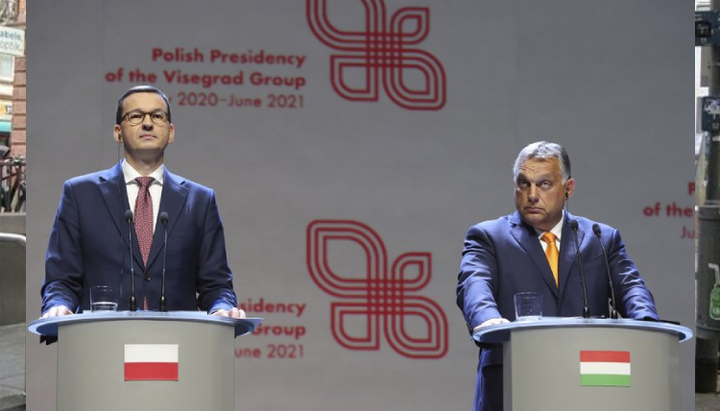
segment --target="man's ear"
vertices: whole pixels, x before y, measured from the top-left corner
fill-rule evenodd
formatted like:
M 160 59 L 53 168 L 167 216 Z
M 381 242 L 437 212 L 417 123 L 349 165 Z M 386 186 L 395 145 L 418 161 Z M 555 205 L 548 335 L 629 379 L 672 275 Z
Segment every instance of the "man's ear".
M 115 125 L 113 129 L 113 137 L 116 142 L 116 143 L 120 144 L 123 142 L 122 133 L 119 126 L 117 125 Z
M 565 186 L 565 198 L 568 199 L 573 195 L 575 182 L 573 178 L 571 178 L 566 181 Z

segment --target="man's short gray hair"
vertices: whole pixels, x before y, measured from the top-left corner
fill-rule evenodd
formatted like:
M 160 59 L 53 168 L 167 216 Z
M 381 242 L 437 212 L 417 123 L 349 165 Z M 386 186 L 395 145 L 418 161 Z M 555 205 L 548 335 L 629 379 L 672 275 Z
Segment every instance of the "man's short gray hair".
M 565 149 L 559 144 L 541 141 L 530 144 L 521 150 L 516 159 L 513 168 L 513 177 L 516 181 L 519 173 L 519 169 L 525 161 L 534 159 L 547 160 L 554 158 L 558 160 L 563 181 L 563 185 L 571 176 L 571 167 L 569 157 Z

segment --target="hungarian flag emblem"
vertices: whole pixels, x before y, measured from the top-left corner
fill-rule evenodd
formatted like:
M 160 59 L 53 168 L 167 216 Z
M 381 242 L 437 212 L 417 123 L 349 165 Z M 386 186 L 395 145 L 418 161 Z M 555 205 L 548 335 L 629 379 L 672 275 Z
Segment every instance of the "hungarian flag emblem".
M 580 351 L 580 368 L 581 386 L 612 386 L 631 387 L 631 364 L 629 351 Z
M 178 381 L 178 344 L 126 344 L 124 347 L 124 373 L 125 381 L 159 380 L 174 381 Z

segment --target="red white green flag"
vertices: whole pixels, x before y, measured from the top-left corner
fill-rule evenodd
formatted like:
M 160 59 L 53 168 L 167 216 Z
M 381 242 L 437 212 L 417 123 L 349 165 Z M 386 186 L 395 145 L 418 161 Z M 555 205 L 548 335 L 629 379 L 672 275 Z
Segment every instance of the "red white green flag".
M 581 386 L 612 386 L 631 387 L 631 364 L 629 351 L 580 351 L 580 368 Z

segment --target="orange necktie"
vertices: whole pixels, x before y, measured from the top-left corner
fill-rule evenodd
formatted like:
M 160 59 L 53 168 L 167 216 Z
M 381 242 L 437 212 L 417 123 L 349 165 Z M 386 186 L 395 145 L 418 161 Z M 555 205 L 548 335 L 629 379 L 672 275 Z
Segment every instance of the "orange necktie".
M 556 236 L 551 232 L 546 232 L 541 238 L 547 245 L 545 252 L 547 258 L 555 280 L 557 286 L 559 286 L 558 275 L 558 268 L 559 252 L 556 243 Z

